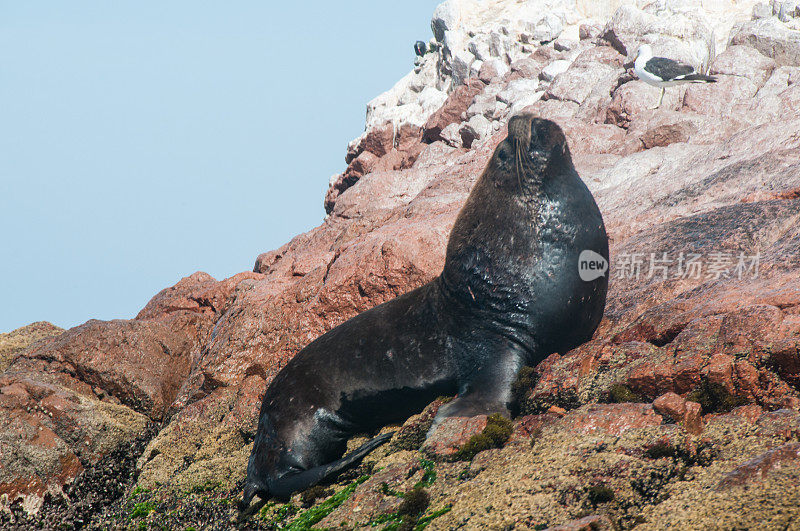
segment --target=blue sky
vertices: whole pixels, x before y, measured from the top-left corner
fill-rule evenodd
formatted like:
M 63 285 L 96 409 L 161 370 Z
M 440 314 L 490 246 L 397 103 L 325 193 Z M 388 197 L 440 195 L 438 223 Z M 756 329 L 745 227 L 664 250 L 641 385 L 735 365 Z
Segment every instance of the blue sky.
M 261 2 L 24 2 L 0 0 L 0 287 L 0 333 L 42 319 L 67 328 L 91 319 L 131 318 L 157 291 L 200 269 L 219 279 L 252 268 L 256 256 L 319 224 L 324 217 L 323 200 L 329 177 L 343 170 L 346 144 L 363 131 L 365 104 L 413 68 L 413 41 L 430 39 L 430 17 L 438 1 Z

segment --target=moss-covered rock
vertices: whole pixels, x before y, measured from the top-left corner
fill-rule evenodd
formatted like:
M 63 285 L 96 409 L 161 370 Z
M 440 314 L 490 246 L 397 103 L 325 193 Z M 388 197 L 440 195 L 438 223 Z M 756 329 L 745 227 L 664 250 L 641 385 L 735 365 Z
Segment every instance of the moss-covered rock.
M 455 455 L 455 459 L 460 460 L 470 460 L 478 453 L 484 450 L 501 447 L 509 438 L 514 430 L 511 421 L 498 414 L 488 416 L 486 426 L 481 433 L 473 435 L 459 450 Z

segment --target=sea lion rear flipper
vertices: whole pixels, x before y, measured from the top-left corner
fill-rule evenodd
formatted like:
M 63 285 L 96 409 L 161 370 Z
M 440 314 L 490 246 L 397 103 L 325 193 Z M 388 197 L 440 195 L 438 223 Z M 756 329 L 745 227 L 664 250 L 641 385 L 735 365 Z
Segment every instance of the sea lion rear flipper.
M 329 464 L 320 466 L 289 476 L 283 476 L 273 487 L 275 497 L 288 496 L 295 492 L 302 491 L 314 485 L 332 477 L 360 462 L 368 453 L 386 442 L 393 436 L 394 432 L 382 434 L 368 441 L 355 450 L 340 459 Z

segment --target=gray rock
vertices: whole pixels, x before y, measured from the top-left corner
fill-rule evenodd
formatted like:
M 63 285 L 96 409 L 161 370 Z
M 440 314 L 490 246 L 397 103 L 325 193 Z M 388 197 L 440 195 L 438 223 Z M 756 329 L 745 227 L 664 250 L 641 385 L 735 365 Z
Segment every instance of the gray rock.
M 579 25 L 579 40 L 585 40 L 594 39 L 600 36 L 603 30 L 603 24 L 597 21 L 590 20 Z
M 522 94 L 519 98 L 515 99 L 511 105 L 508 112 L 509 116 L 512 116 L 519 113 L 524 109 L 540 100 L 545 91 L 540 90 L 538 91 L 530 92 Z
M 470 66 L 469 77 L 472 78 L 478 77 L 481 68 L 484 62 L 480 59 L 476 59 Z
M 618 51 L 632 60 L 639 45 L 645 42 L 651 44 L 654 54 L 671 58 L 691 65 L 699 71 L 705 71 L 715 55 L 715 43 L 713 30 L 700 18 L 693 16 L 691 12 L 681 13 L 666 11 L 657 15 L 641 10 L 629 5 L 624 5 L 617 10 L 602 32 L 601 38 L 610 43 Z
M 490 50 L 490 36 L 487 34 L 480 34 L 469 40 L 468 49 L 478 60 L 485 61 L 492 57 Z
M 549 42 L 555 39 L 563 30 L 563 21 L 557 16 L 549 12 L 536 21 L 524 21 L 524 30 L 521 32 L 520 37 L 523 43 L 534 44 Z
M 452 123 L 443 129 L 440 134 L 442 140 L 449 146 L 458 148 L 463 146 L 460 130 L 466 124 L 458 123 Z
M 535 79 L 519 79 L 510 82 L 504 89 L 497 94 L 496 99 L 501 102 L 505 103 L 509 106 L 513 106 L 516 102 L 533 94 L 538 90 L 539 82 Z
M 445 32 L 452 29 L 456 26 L 458 19 L 458 15 L 457 2 L 449 0 L 440 4 L 434 11 L 431 21 L 431 28 L 435 39 L 439 42 L 445 42 Z
M 788 22 L 793 18 L 800 16 L 800 0 L 772 0 L 771 5 L 772 15 L 776 16 L 781 22 Z
M 560 37 L 553 42 L 554 49 L 558 51 L 569 51 L 573 49 L 577 46 L 577 43 L 571 40 L 562 38 Z
M 480 114 L 474 116 L 460 129 L 460 133 L 464 147 L 470 147 L 474 141 L 479 141 L 484 139 L 490 134 L 492 129 L 490 120 Z
M 452 75 L 453 82 L 456 86 L 464 83 L 468 79 L 471 65 L 475 58 L 476 57 L 466 50 L 459 50 L 453 55 L 451 63 Z
M 556 60 L 551 63 L 542 69 L 540 75 L 540 79 L 546 82 L 550 82 L 558 75 L 566 71 L 570 67 L 571 62 L 567 60 Z
M 497 58 L 492 58 L 483 62 L 480 68 L 478 76 L 481 81 L 488 84 L 495 80 L 502 78 L 510 71 L 509 66 L 503 61 Z
M 767 3 L 762 2 L 754 5 L 753 7 L 752 18 L 755 19 L 767 18 L 772 16 L 772 6 Z
M 524 78 L 537 78 L 539 73 L 541 72 L 541 66 L 539 62 L 529 57 L 525 57 L 513 62 L 510 66 L 512 72 L 519 72 Z
M 765 56 L 770 57 L 779 65 L 788 66 L 800 66 L 800 31 L 792 31 L 778 19 L 773 17 L 754 20 L 734 26 L 729 45 L 741 44 L 753 47 Z

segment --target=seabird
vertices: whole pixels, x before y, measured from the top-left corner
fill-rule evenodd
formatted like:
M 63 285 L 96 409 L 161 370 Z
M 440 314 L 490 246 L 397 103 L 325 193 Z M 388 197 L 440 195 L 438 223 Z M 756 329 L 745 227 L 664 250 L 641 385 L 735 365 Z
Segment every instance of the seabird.
M 657 105 L 651 109 L 656 109 L 661 105 L 666 87 L 691 82 L 716 82 L 716 77 L 695 73 L 693 67 L 668 58 L 660 57 L 654 57 L 650 45 L 642 44 L 638 49 L 633 65 L 635 72 L 639 78 L 649 84 L 661 88 L 660 96 Z M 629 68 L 632 63 L 627 63 L 624 67 Z
M 417 56 L 422 56 L 428 51 L 426 43 L 423 41 L 416 41 L 415 46 L 414 44 L 414 49 Z

